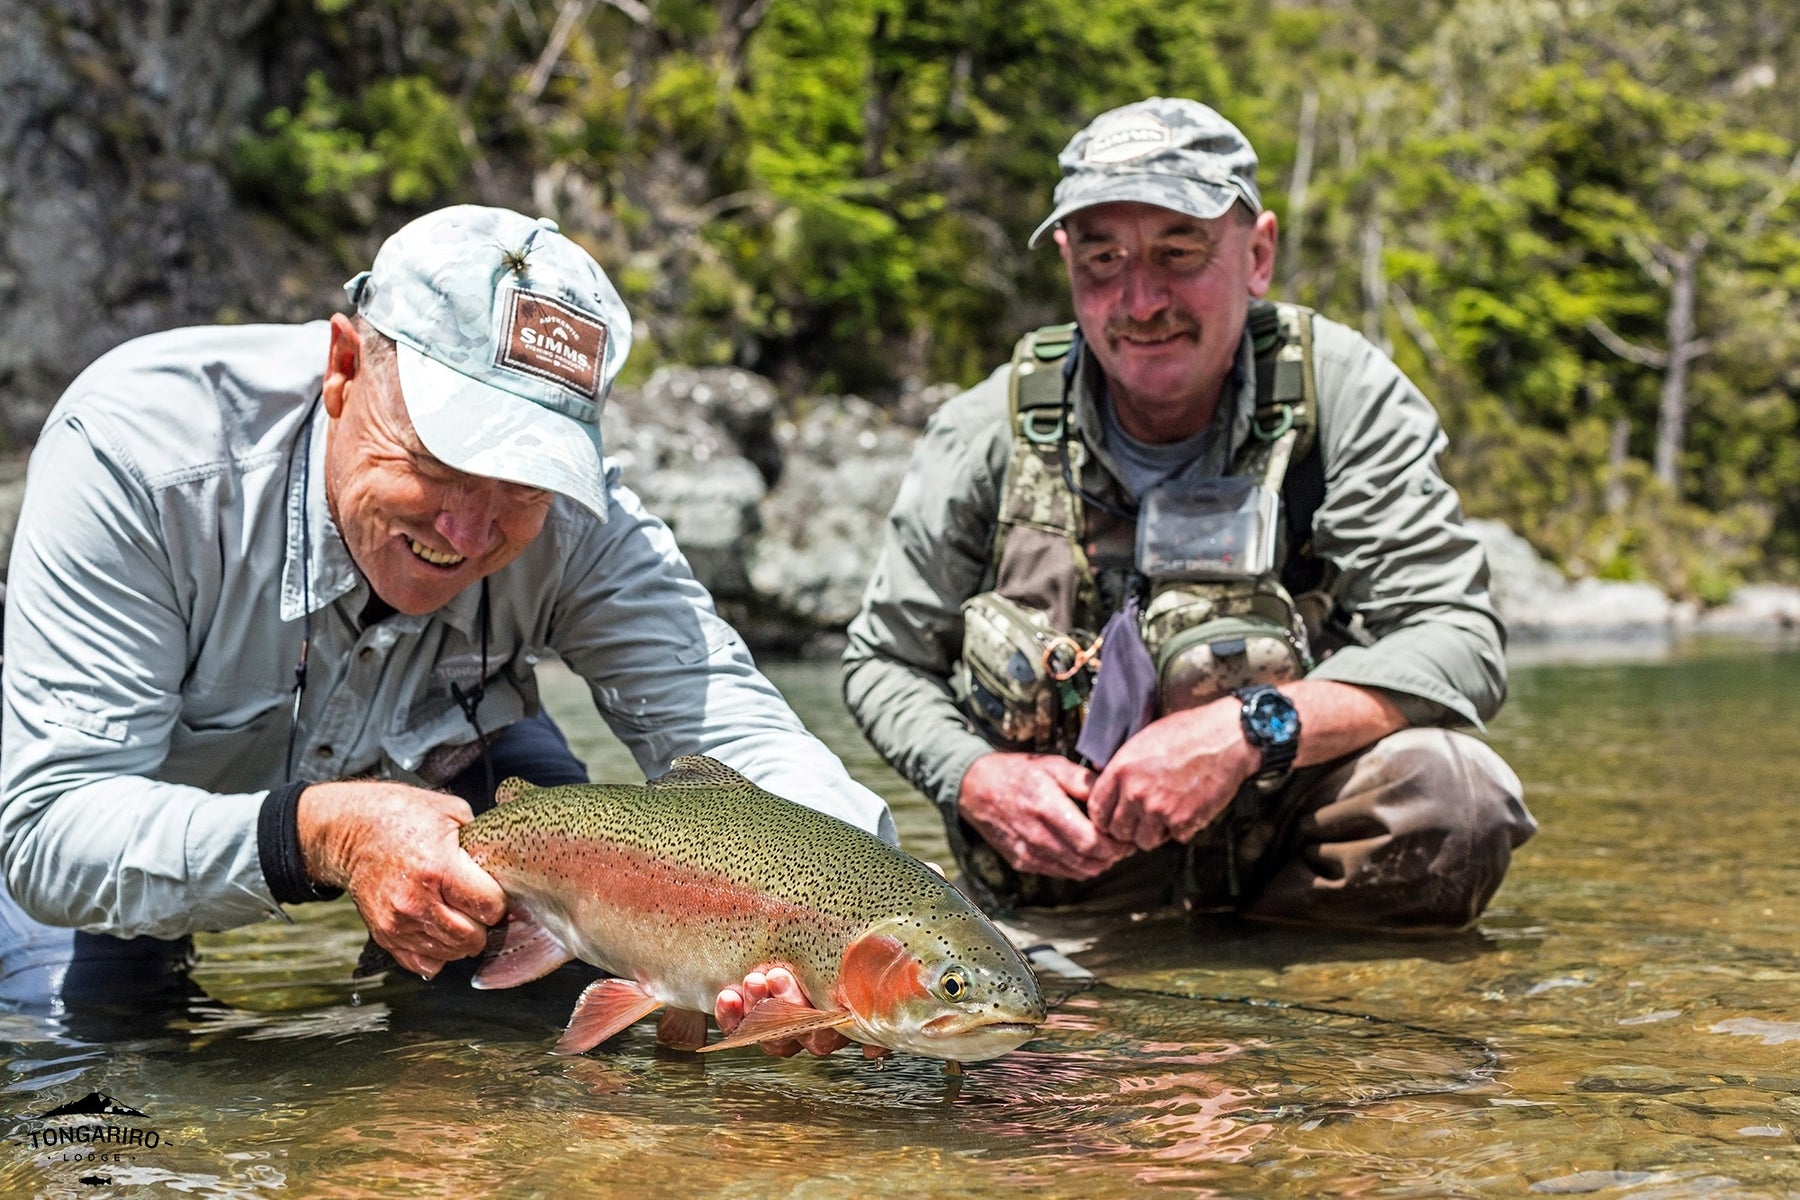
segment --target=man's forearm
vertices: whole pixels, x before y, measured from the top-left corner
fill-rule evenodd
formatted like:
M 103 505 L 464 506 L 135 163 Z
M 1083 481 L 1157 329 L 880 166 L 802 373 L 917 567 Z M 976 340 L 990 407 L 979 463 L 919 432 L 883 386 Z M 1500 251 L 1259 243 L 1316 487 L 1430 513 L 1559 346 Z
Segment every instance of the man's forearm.
M 1309 766 L 1331 761 L 1356 752 L 1411 724 L 1398 702 L 1382 690 L 1324 680 L 1305 679 L 1281 686 L 1281 691 L 1293 702 L 1300 715 L 1301 731 L 1294 766 Z
M 871 656 L 846 665 L 844 685 L 845 702 L 870 742 L 896 770 L 944 811 L 953 813 L 963 776 L 975 759 L 994 748 L 968 728 L 945 683 L 892 660 Z
M 146 935 L 169 939 L 193 932 L 231 928 L 263 919 L 276 909 L 258 858 L 257 823 L 262 794 L 213 794 L 191 787 L 123 777 L 72 788 L 34 814 L 7 810 L 6 879 L 17 901 L 36 918 L 47 923 L 124 937 Z

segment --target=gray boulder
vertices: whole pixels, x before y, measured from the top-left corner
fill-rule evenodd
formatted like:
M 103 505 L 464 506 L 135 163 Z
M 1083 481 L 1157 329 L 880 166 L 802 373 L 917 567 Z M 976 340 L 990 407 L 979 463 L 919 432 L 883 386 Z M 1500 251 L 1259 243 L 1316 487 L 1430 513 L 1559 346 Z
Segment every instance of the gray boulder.
M 1800 628 L 1800 588 L 1774 584 L 1751 584 L 1739 589 L 1727 604 L 1708 611 L 1700 618 L 1699 627 L 1702 631 L 1726 634 L 1759 634 L 1773 630 L 1792 631 Z
M 854 616 L 880 546 L 883 523 L 895 497 L 918 434 L 860 397 L 822 398 L 800 419 L 779 424 L 776 431 L 784 462 L 781 478 L 760 506 L 762 533 L 750 554 L 750 584 L 768 607 L 762 616 L 772 626 L 789 625 L 797 636 L 804 631 L 839 630 Z
M 1469 520 L 1466 527 L 1481 540 L 1487 552 L 1490 569 L 1490 592 L 1499 613 L 1514 640 L 1554 640 L 1567 638 L 1616 637 L 1663 633 L 1692 625 L 1695 618 L 1694 606 L 1674 602 L 1652 584 L 1588 579 L 1569 581 L 1558 569 L 1540 557 L 1527 540 L 1497 520 Z
M 641 388 L 615 387 L 602 413 L 602 439 L 606 452 L 619 461 L 622 480 L 641 497 L 649 509 L 669 524 L 696 575 L 722 603 L 751 597 L 745 553 L 759 530 L 758 506 L 768 491 L 768 478 L 759 462 L 778 472 L 779 451 L 769 434 L 776 402 L 771 384 L 748 372 L 732 369 L 669 368 L 657 371 Z

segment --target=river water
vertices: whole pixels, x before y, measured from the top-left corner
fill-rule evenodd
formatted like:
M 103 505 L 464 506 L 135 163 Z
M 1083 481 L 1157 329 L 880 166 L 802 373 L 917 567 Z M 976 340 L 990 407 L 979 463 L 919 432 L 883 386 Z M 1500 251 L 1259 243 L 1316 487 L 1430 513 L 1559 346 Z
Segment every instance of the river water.
M 347 979 L 364 935 L 347 902 L 296 909 L 295 919 L 204 938 L 195 999 L 171 1021 L 100 1024 L 0 1017 L 8 1132 L 0 1151 L 0 1195 L 837 1197 L 842 1196 L 1443 1196 L 1768 1197 L 1800 1195 L 1800 866 L 1800 643 L 1642 647 L 1583 661 L 1515 665 L 1511 699 L 1490 737 L 1522 776 L 1543 832 L 1519 852 L 1505 886 L 1474 932 L 1449 938 L 1346 937 L 1152 913 L 1108 927 L 1074 956 L 1098 981 L 1045 981 L 1055 1009 L 1041 1038 L 957 1078 L 929 1059 L 769 1059 L 752 1050 L 699 1058 L 656 1048 L 649 1022 L 583 1057 L 548 1055 L 574 993 L 555 979 L 532 994 L 388 983 L 358 991 Z M 837 702 L 835 669 L 798 663 L 769 671 L 817 732 L 894 805 L 909 850 L 942 859 L 936 816 L 864 746 Z M 547 700 L 604 780 L 639 779 L 566 673 L 546 673 Z M 139 1113 L 44 1117 L 96 1091 Z

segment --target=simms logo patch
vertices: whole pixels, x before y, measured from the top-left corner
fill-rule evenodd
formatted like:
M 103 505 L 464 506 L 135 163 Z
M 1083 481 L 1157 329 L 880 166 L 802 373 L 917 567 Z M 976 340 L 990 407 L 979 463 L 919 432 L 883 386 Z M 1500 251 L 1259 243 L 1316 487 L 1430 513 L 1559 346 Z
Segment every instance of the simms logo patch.
M 607 326 L 551 297 L 522 289 L 512 289 L 495 364 L 559 383 L 591 401 L 597 399 L 608 336 Z
M 1108 124 L 1106 128 L 1094 130 L 1082 155 L 1083 161 L 1105 164 L 1121 163 L 1144 157 L 1174 143 L 1173 131 L 1162 120 L 1147 114 L 1130 114 Z

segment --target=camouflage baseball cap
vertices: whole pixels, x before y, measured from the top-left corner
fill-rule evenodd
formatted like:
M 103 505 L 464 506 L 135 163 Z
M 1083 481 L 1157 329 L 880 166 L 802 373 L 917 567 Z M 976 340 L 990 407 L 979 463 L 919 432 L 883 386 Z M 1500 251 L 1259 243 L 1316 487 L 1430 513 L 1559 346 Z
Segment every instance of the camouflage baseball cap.
M 1154 97 L 1101 114 L 1069 142 L 1058 158 L 1063 176 L 1054 194 L 1054 211 L 1034 232 L 1028 244 L 1033 247 L 1072 212 L 1099 204 L 1126 200 L 1152 204 L 1202 219 L 1220 216 L 1241 200 L 1254 212 L 1261 212 L 1260 195 L 1255 182 L 1257 155 L 1240 130 L 1207 105 L 1189 99 Z
M 344 285 L 351 301 L 366 320 L 397 343 L 399 377 L 408 413 L 425 448 L 457 470 L 565 494 L 605 520 L 607 499 L 599 426 L 600 405 L 630 349 L 630 315 L 605 273 L 586 251 L 559 233 L 554 222 L 496 208 L 455 205 L 417 218 L 386 240 L 371 267 Z

